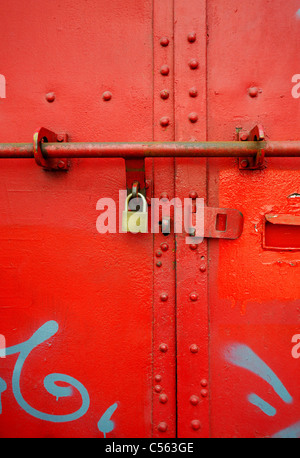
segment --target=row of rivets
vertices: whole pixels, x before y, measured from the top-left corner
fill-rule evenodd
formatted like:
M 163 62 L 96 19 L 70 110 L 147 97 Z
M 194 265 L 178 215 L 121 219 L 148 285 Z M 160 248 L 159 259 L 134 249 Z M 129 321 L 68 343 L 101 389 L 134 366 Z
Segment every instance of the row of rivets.
M 189 66 L 191 70 L 195 70 L 199 68 L 199 63 L 197 59 L 191 59 L 189 62 Z M 188 116 L 189 121 L 192 123 L 196 123 L 198 120 L 198 114 L 195 112 L 191 112 Z M 190 43 L 194 43 L 196 40 L 196 32 L 192 32 L 188 34 L 187 39 Z M 189 96 L 192 97 L 197 97 L 198 93 L 197 89 L 195 87 L 191 87 L 189 91 Z

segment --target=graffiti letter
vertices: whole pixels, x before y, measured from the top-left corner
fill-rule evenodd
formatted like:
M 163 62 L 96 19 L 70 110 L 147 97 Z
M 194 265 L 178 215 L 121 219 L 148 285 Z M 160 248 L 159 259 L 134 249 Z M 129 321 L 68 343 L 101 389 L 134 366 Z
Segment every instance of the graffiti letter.
M 1 333 L 0 335 L 0 358 L 6 358 L 6 342 L 5 338 Z
M 300 358 L 300 334 L 297 334 L 292 337 L 292 343 L 296 343 L 296 344 L 292 349 L 291 354 L 292 352 L 292 357 L 296 359 Z
M 6 81 L 4 75 L 0 74 L 0 98 L 6 98 Z
M 299 92 L 300 86 L 300 74 L 295 74 L 294 76 L 293 74 L 292 81 L 293 83 L 297 83 L 292 89 L 292 94 L 293 98 L 299 98 L 300 96 L 300 90 Z

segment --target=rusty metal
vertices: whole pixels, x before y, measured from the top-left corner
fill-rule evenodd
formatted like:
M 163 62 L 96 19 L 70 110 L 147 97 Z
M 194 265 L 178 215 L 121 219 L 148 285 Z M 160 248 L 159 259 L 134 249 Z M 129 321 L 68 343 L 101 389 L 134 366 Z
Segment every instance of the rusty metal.
M 184 157 L 256 157 L 259 152 L 264 151 L 266 157 L 300 157 L 300 141 L 252 141 L 240 142 L 236 141 L 220 142 L 206 141 L 208 142 L 178 142 L 171 141 L 167 142 L 78 142 L 58 143 L 50 142 L 41 144 L 41 150 L 43 155 L 46 159 L 65 158 L 122 158 L 127 159 L 140 158 L 173 157 L 177 158 Z M 0 143 L 0 159 L 8 158 L 15 159 L 34 158 L 34 147 L 32 143 Z

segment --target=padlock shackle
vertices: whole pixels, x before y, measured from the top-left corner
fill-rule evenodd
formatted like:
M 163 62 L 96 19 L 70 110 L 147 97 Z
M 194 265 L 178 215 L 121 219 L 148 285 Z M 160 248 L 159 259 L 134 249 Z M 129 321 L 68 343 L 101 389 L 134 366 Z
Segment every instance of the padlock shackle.
M 145 196 L 140 193 L 137 193 L 137 196 L 142 198 L 143 203 L 143 207 L 142 211 L 145 212 L 147 211 L 147 202 Z M 131 192 L 127 197 L 125 203 L 125 211 L 128 211 L 128 205 L 131 198 L 137 198 L 132 196 L 134 195 Z

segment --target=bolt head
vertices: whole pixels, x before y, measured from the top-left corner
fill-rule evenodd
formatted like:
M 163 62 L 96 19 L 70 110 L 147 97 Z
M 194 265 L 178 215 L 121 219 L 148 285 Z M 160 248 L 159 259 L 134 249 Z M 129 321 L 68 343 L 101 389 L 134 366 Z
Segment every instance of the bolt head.
M 160 385 L 156 385 L 154 388 L 154 390 L 158 393 L 162 391 L 162 386 Z
M 160 422 L 158 426 L 158 430 L 161 432 L 166 432 L 168 428 L 168 426 L 166 422 Z
M 167 76 L 168 75 L 170 70 L 168 65 L 163 65 L 160 69 L 160 73 L 164 76 Z
M 160 120 L 160 125 L 163 127 L 167 127 L 170 123 L 170 119 L 167 117 L 162 117 Z
M 112 100 L 111 99 L 112 97 L 112 93 L 109 91 L 105 91 L 102 95 L 103 100 L 106 101 Z
M 198 120 L 198 114 L 195 112 L 193 112 L 189 114 L 188 117 L 190 122 L 192 123 L 196 123 Z
M 199 65 L 199 63 L 196 59 L 192 59 L 191 61 L 190 59 L 189 65 L 191 69 L 197 69 Z
M 191 425 L 192 429 L 197 430 L 198 430 L 201 428 L 201 424 L 200 421 L 195 419 L 196 420 L 193 420 L 191 421 Z
M 54 102 L 54 101 L 56 97 L 54 92 L 50 92 L 48 93 L 47 93 L 45 97 L 48 103 L 50 103 Z
M 246 159 L 244 159 L 240 161 L 240 166 L 243 168 L 247 168 L 249 165 L 249 161 Z
M 190 398 L 190 403 L 195 406 L 200 402 L 200 400 L 198 396 L 194 395 L 193 394 Z
M 187 39 L 190 43 L 194 43 L 196 40 L 196 33 L 194 32 L 192 32 L 188 34 Z
M 166 89 L 162 90 L 160 93 L 160 97 L 165 100 L 168 99 L 170 94 L 168 90 Z
M 254 98 L 258 96 L 259 90 L 257 87 L 252 87 L 248 89 L 248 93 L 250 97 Z
M 164 251 L 164 252 L 168 250 L 169 247 L 167 243 L 162 243 L 161 246 L 162 251 Z
M 196 344 L 192 344 L 190 347 L 190 352 L 193 353 L 197 353 L 199 349 L 197 345 Z
M 159 402 L 163 404 L 166 404 L 168 401 L 168 396 L 165 394 L 161 394 L 159 397 Z
M 198 197 L 198 193 L 196 191 L 192 191 L 189 193 L 189 197 L 192 199 L 196 199 Z
M 161 344 L 160 344 L 159 348 L 161 352 L 165 353 L 168 351 L 168 347 L 167 344 L 163 344 L 165 343 Z
M 191 294 L 190 292 L 190 300 L 193 301 L 197 301 L 198 299 L 198 294 L 196 292 L 192 292 Z
M 196 87 L 193 87 L 189 89 L 189 96 L 194 98 L 198 96 L 198 91 Z
M 162 37 L 160 40 L 160 45 L 164 47 L 168 46 L 169 44 L 169 39 L 166 37 Z
M 64 161 L 63 162 L 62 160 L 58 162 L 57 165 L 58 168 L 61 169 L 65 168 L 65 164 L 66 165 Z
M 164 293 L 163 292 L 160 296 L 160 300 L 163 302 L 166 302 L 168 299 L 168 294 Z

